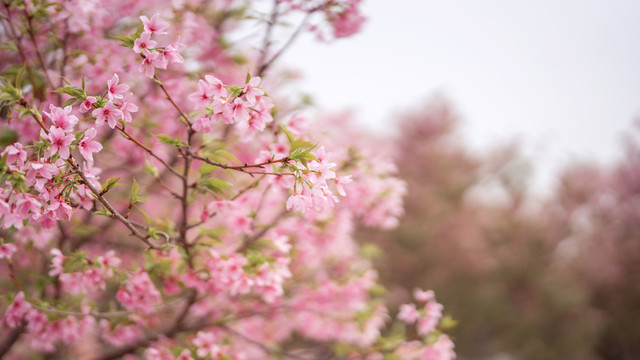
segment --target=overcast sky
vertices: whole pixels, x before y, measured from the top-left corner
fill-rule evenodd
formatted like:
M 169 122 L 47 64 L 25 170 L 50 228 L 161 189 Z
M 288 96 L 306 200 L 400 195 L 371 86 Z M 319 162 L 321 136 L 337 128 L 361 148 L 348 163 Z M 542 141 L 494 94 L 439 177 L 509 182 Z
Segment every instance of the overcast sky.
M 595 159 L 602 162 L 613 161 L 620 153 L 620 135 L 640 113 L 640 1 L 537 0 L 533 1 L 495 0 L 363 0 L 363 11 L 369 19 L 361 33 L 354 37 L 327 44 L 320 44 L 310 38 L 302 38 L 284 57 L 284 62 L 302 70 L 306 78 L 302 86 L 324 108 L 339 110 L 349 108 L 357 110 L 357 117 L 364 126 L 383 131 L 392 125 L 393 114 L 408 108 L 417 108 L 436 93 L 443 94 L 455 104 L 463 119 L 463 134 L 471 146 L 480 148 L 516 137 L 522 140 L 528 153 L 533 156 L 538 174 L 536 186 L 545 188 L 552 184 L 552 172 L 574 159 Z

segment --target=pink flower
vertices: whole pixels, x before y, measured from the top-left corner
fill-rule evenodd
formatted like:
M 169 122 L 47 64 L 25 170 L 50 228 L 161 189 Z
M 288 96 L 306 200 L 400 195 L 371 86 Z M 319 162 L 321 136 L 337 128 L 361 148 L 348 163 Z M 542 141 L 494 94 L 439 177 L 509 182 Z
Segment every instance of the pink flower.
M 116 255 L 115 250 L 109 250 L 103 255 L 97 257 L 96 261 L 102 268 L 102 270 L 107 276 L 111 276 L 113 273 L 113 268 L 117 267 L 121 264 L 121 260 Z
M 177 360 L 194 360 L 191 355 L 191 354 L 190 350 L 186 349 L 180 353 L 176 359 Z
M 330 170 L 338 164 L 332 163 L 322 163 L 314 160 L 308 163 L 308 168 L 313 171 L 309 175 L 309 179 L 312 184 L 315 184 L 319 182 L 324 184 L 327 180 L 336 178 L 335 170 Z
M 211 126 L 211 120 L 207 117 L 202 117 L 200 118 L 194 122 L 192 126 L 193 130 L 198 132 L 201 131 L 208 132 L 206 133 L 211 132 L 212 127 Z
M 443 334 L 439 336 L 435 343 L 429 345 L 424 348 L 420 354 L 420 358 L 424 360 L 452 360 L 456 358 L 456 355 L 454 351 L 454 344 L 448 336 Z
M 167 22 L 160 20 L 158 14 L 154 14 L 150 20 L 145 16 L 140 16 L 140 20 L 141 20 L 144 26 L 144 31 L 150 34 L 167 34 L 166 29 L 170 26 Z
M 272 121 L 273 119 L 271 115 L 268 110 L 255 110 L 250 112 L 250 118 L 247 123 L 248 127 L 251 131 L 263 131 L 265 128 L 267 123 Z
M 61 129 L 65 132 L 72 132 L 73 128 L 78 122 L 78 118 L 71 114 L 72 108 L 71 106 L 67 106 L 64 108 L 57 107 L 53 105 L 50 105 L 50 111 L 49 113 L 42 111 L 46 116 L 50 118 L 55 128 Z
M 88 129 L 85 133 L 83 138 L 78 144 L 78 149 L 82 156 L 88 161 L 93 162 L 93 153 L 96 153 L 102 150 L 102 146 L 99 142 L 92 140 L 97 134 L 96 129 L 92 127 Z
M 233 109 L 232 104 L 221 98 L 214 99 L 213 107 L 213 111 L 214 115 L 219 115 L 226 124 L 234 124 L 233 117 Z M 211 119 L 213 120 L 215 118 L 215 117 Z
M 80 111 L 83 113 L 89 111 L 92 107 L 97 101 L 96 97 L 92 96 L 88 96 L 83 102 L 80 107 Z
M 199 91 L 191 94 L 189 97 L 192 101 L 196 103 L 195 108 L 197 109 L 201 109 L 208 105 L 211 100 L 216 92 L 215 87 L 211 86 L 206 82 L 202 80 L 199 80 L 198 85 L 199 87 Z
M 206 82 L 210 84 L 214 89 L 214 95 L 220 96 L 223 97 L 227 97 L 229 94 L 227 89 L 222 82 L 217 78 L 211 75 L 206 75 L 205 78 Z
M 236 121 L 241 122 L 245 122 L 249 120 L 250 119 L 249 110 L 245 103 L 242 99 L 238 98 L 236 98 L 231 105 L 231 108 L 233 112 L 233 117 Z
M 14 328 L 20 326 L 23 318 L 31 308 L 31 304 L 25 300 L 25 295 L 21 290 L 15 297 L 12 303 L 6 311 L 4 318 L 5 323 L 10 327 Z
M 184 44 L 176 43 L 175 44 L 171 44 L 167 46 L 161 51 L 163 55 L 168 62 L 175 63 L 184 63 L 184 58 L 180 55 L 179 51 L 182 51 L 186 47 Z
M 344 188 L 344 185 L 352 182 L 352 175 L 344 175 L 346 176 L 341 176 L 334 179 L 336 184 L 336 188 L 338 192 L 341 196 L 346 196 L 346 192 Z
M 54 212 L 56 219 L 66 219 L 66 220 L 70 219 L 73 213 L 73 208 L 64 199 L 61 195 L 49 198 L 50 205 L 46 207 L 45 211 L 50 212 Z
M 88 211 L 92 210 L 94 202 L 93 203 L 94 198 L 91 196 L 91 192 L 87 186 L 81 184 L 73 194 L 73 199 L 79 206 Z
M 76 138 L 72 135 L 67 135 L 63 129 L 51 127 L 48 138 L 51 143 L 49 151 L 44 155 L 49 157 L 58 152 L 59 156 L 63 159 L 68 159 L 70 155 L 70 151 L 69 147 Z
M 258 87 L 260 83 L 261 79 L 260 77 L 252 77 L 249 81 L 245 86 L 243 90 L 246 99 L 250 107 L 256 104 L 256 96 L 260 96 L 264 95 L 264 91 Z
M 165 58 L 161 57 L 159 52 L 150 52 L 145 50 L 145 57 L 140 65 L 139 69 L 142 73 L 143 71 L 148 78 L 153 78 L 154 74 L 154 68 L 158 68 L 165 69 L 167 64 Z
M 216 337 L 213 332 L 207 332 L 199 331 L 196 336 L 193 342 L 197 349 L 197 356 L 202 357 L 210 356 L 214 359 L 218 358 L 221 354 L 221 349 L 216 343 Z
M 286 209 L 289 210 L 294 209 L 292 210 L 297 211 L 304 212 L 310 205 L 310 199 L 302 194 L 295 193 L 289 197 L 286 203 Z
M 146 31 L 141 34 L 139 38 L 135 40 L 133 49 L 135 53 L 139 53 L 138 54 L 143 52 L 143 50 L 147 50 L 155 47 L 157 43 L 153 40 L 149 39 L 151 38 L 151 33 Z
M 0 259 L 7 258 L 5 259 L 10 259 L 13 254 L 17 251 L 16 245 L 9 243 L 5 244 L 0 245 Z
M 415 288 L 413 292 L 414 298 L 419 302 L 427 302 L 435 299 L 434 292 L 431 290 L 424 291 L 418 288 Z
M 125 283 L 124 287 L 121 287 L 117 293 L 116 298 L 126 308 L 130 310 L 137 311 L 143 314 L 147 314 L 151 312 L 153 308 L 161 303 L 162 297 L 151 280 L 147 272 L 140 270 L 131 276 Z
M 126 122 L 131 122 L 132 120 L 131 113 L 134 112 L 138 112 L 139 109 L 137 105 L 130 102 L 130 100 L 133 95 L 132 93 L 129 93 L 124 96 L 124 98 L 120 104 L 119 107 L 123 114 L 123 120 Z
M 418 321 L 417 330 L 421 336 L 425 336 L 432 332 L 436 327 L 442 316 L 443 306 L 435 301 L 429 301 L 425 306 L 426 315 Z
M 42 204 L 37 199 L 34 195 L 28 194 L 24 194 L 16 201 L 16 205 L 15 212 L 20 216 L 25 219 L 30 218 L 36 220 L 40 217 L 41 213 Z
M 29 162 L 28 165 L 29 169 L 27 170 L 26 179 L 28 186 L 34 186 L 36 190 L 41 191 L 43 190 L 43 188 L 47 181 L 51 179 L 58 174 L 59 170 L 55 165 L 48 162 Z
M 408 324 L 414 323 L 419 317 L 419 313 L 417 309 L 416 308 L 415 304 L 404 304 L 400 306 L 400 310 L 398 315 L 398 319 L 403 321 Z
M 346 9 L 341 13 L 336 16 L 330 16 L 331 24 L 333 28 L 335 38 L 342 38 L 350 36 L 360 31 L 363 23 L 365 22 L 366 18 L 359 13 L 357 6 L 360 1 L 359 0 L 348 3 Z
M 27 329 L 30 333 L 34 334 L 38 334 L 44 332 L 48 323 L 47 317 L 42 313 L 34 309 L 33 309 L 28 312 L 26 316 L 27 324 Z
M 1 155 L 7 155 L 7 164 L 12 164 L 16 163 L 19 168 L 20 168 L 24 165 L 27 158 L 27 153 L 24 149 L 24 147 L 21 143 L 17 142 L 13 144 L 8 146 L 7 146 Z
M 124 98 L 122 94 L 129 90 L 129 85 L 123 84 L 119 84 L 119 77 L 115 72 L 112 79 L 107 81 L 108 92 L 107 93 L 109 100 L 120 99 Z
M 100 126 L 106 121 L 111 129 L 115 128 L 118 118 L 122 118 L 122 111 L 115 106 L 110 99 L 103 108 L 95 109 L 92 113 L 93 116 L 96 117 L 96 126 Z

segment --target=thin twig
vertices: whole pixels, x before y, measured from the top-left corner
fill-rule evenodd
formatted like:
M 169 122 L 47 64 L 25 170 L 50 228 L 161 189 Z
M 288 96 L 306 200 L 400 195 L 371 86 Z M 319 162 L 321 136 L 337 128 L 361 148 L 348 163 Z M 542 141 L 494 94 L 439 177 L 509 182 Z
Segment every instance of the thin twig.
M 296 29 L 292 34 L 284 45 L 280 49 L 277 53 L 272 56 L 270 60 L 264 62 L 264 58 L 261 62 L 257 72 L 257 76 L 262 76 L 267 70 L 291 45 L 302 31 L 306 25 L 311 15 L 315 12 L 321 9 L 321 7 L 316 7 L 309 10 L 305 15 L 303 19 Z M 268 32 L 272 29 L 269 27 Z
M 177 176 L 181 178 L 185 176 L 174 169 L 165 161 L 156 154 L 148 147 L 137 140 L 131 135 L 120 125 L 115 128 L 127 139 L 131 141 L 139 147 L 146 151 L 150 155 L 159 161 L 172 173 Z

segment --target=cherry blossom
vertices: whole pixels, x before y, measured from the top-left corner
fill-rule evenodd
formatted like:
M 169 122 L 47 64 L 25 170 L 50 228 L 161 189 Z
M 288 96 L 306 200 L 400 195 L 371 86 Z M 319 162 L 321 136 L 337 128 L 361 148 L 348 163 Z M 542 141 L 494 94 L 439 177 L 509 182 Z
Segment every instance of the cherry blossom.
M 93 162 L 93 154 L 102 150 L 102 146 L 99 142 L 92 140 L 96 137 L 97 133 L 96 128 L 89 128 L 85 133 L 81 140 L 78 144 L 78 149 L 82 156 L 88 161 Z
M 49 157 L 57 153 L 63 159 L 68 159 L 70 155 L 70 149 L 69 147 L 75 139 L 74 135 L 67 135 L 64 130 L 60 128 L 56 128 L 52 127 L 49 132 L 48 139 L 51 143 L 49 151 L 44 155 Z
M 113 128 L 117 125 L 117 120 L 123 116 L 123 112 L 115 106 L 110 99 L 104 106 L 103 108 L 99 108 L 92 111 L 92 115 L 96 118 L 95 126 L 102 126 L 106 121 L 109 127 Z

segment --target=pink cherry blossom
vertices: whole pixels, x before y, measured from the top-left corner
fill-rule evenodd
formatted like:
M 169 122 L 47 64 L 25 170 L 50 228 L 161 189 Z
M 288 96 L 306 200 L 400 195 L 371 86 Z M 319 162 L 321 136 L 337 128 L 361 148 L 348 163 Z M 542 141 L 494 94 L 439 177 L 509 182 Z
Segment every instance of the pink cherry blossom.
M 183 44 L 177 43 L 167 45 L 164 49 L 160 50 L 162 54 L 167 61 L 171 63 L 175 63 L 180 64 L 184 63 L 184 58 L 181 56 L 180 51 L 184 50 L 186 46 Z
M 15 245 L 10 243 L 8 243 L 0 245 L 0 259 L 11 259 L 11 257 L 17 250 L 16 246 Z
M 209 356 L 215 359 L 221 355 L 221 349 L 219 345 L 217 345 L 217 338 L 213 332 L 209 332 L 199 331 L 193 341 L 194 346 L 197 348 L 196 354 L 200 357 L 205 357 Z
M 237 97 L 233 102 L 230 107 L 233 113 L 233 118 L 238 122 L 245 122 L 250 119 L 249 110 L 245 101 Z
M 298 193 L 294 193 L 294 194 L 290 196 L 286 202 L 286 209 L 291 210 L 303 212 L 309 208 L 311 198 L 310 200 L 308 197 Z
M 256 96 L 260 96 L 264 95 L 264 91 L 258 87 L 261 81 L 261 78 L 256 76 L 251 78 L 247 84 L 243 88 L 244 95 L 247 100 L 248 106 L 253 106 L 257 103 Z
M 42 162 L 33 162 L 29 163 L 27 172 L 26 177 L 27 185 L 34 186 L 36 190 L 41 191 L 43 190 L 43 188 L 47 181 L 51 179 L 58 174 L 58 168 L 53 164 L 49 162 L 40 161 Z
M 4 315 L 3 321 L 10 327 L 14 328 L 20 326 L 23 318 L 28 312 L 31 308 L 31 304 L 25 300 L 25 294 L 20 290 L 14 298 L 12 303 L 6 311 Z
M 50 148 L 45 155 L 49 157 L 57 153 L 63 159 L 68 159 L 70 155 L 70 151 L 69 147 L 76 138 L 72 135 L 67 135 L 64 130 L 60 128 L 56 128 L 52 127 L 49 132 L 48 139 L 51 143 Z
M 84 136 L 78 144 L 78 149 L 82 156 L 88 161 L 93 162 L 93 154 L 102 150 L 102 145 L 98 142 L 93 140 L 97 134 L 96 129 L 92 127 L 85 132 Z
M 5 149 L 1 154 L 7 156 L 6 162 L 13 166 L 13 164 L 17 165 L 17 168 L 21 168 L 25 164 L 27 157 L 27 153 L 24 148 L 22 144 L 18 142 L 15 143 L 10 145 L 5 148 Z
M 73 127 L 78 123 L 78 118 L 71 114 L 72 108 L 71 106 L 67 106 L 64 108 L 57 107 L 51 104 L 49 108 L 49 113 L 42 111 L 52 122 L 54 127 L 62 130 L 67 133 L 73 131 Z
M 138 53 L 139 54 L 144 52 L 142 51 L 147 51 L 155 47 L 157 43 L 153 40 L 151 40 L 151 32 L 146 31 L 141 34 L 139 38 L 135 40 L 133 48 L 134 52 Z
M 80 111 L 83 113 L 88 111 L 92 109 L 94 103 L 95 104 L 97 102 L 97 98 L 93 96 L 87 96 L 87 97 L 82 103 L 80 107 Z
M 417 309 L 416 308 L 415 304 L 404 304 L 400 306 L 400 311 L 398 315 L 398 318 L 408 324 L 412 324 L 413 323 L 418 319 L 420 315 Z
M 201 117 L 193 123 L 192 128 L 196 131 L 211 132 L 212 127 L 211 126 L 211 119 L 207 117 Z
M 150 20 L 145 16 L 140 16 L 140 20 L 141 20 L 144 26 L 144 31 L 150 34 L 167 34 L 166 29 L 168 29 L 169 25 L 167 22 L 161 20 L 158 14 L 154 14 Z
M 206 75 L 205 78 L 206 82 L 213 88 L 213 94 L 217 96 L 224 97 L 230 96 L 229 95 L 229 93 L 227 89 L 224 85 L 222 81 L 212 75 Z
M 139 109 L 137 105 L 132 103 L 131 100 L 133 96 L 133 94 L 131 93 L 127 93 L 122 100 L 119 106 L 120 110 L 121 110 L 123 115 L 122 116 L 124 121 L 128 123 L 132 122 L 132 118 L 131 113 L 138 112 Z
M 141 63 L 138 71 L 144 72 L 147 77 L 153 78 L 155 71 L 154 69 L 157 68 L 166 69 L 167 64 L 165 58 L 158 52 L 150 52 L 145 49 L 144 53 L 145 57 Z
M 427 302 L 433 300 L 434 300 L 434 292 L 431 290 L 424 291 L 416 287 L 413 291 L 414 299 L 415 297 L 416 301 L 423 302 Z
M 195 109 L 201 109 L 208 105 L 212 99 L 216 92 L 215 88 L 203 80 L 199 80 L 198 84 L 199 88 L 199 91 L 190 95 L 189 97 L 191 101 L 195 102 Z
M 50 254 L 54 256 L 53 257 L 51 261 L 51 269 L 48 274 L 50 275 L 48 276 L 57 276 L 63 273 L 63 264 L 66 259 L 66 258 L 59 249 L 54 248 L 50 252 Z
M 151 280 L 148 273 L 141 270 L 132 275 L 119 290 L 116 297 L 119 302 L 122 303 L 125 308 L 146 314 L 152 311 L 153 307 L 161 303 L 161 296 Z
M 92 114 L 96 119 L 96 126 L 102 126 L 106 121 L 111 129 L 116 127 L 118 119 L 122 118 L 123 114 L 121 110 L 116 107 L 110 99 L 104 107 L 93 110 Z
M 118 74 L 114 73 L 112 78 L 107 81 L 107 95 L 110 100 L 119 99 L 123 99 L 123 93 L 126 93 L 129 89 L 129 85 L 123 84 L 119 84 L 119 78 Z

